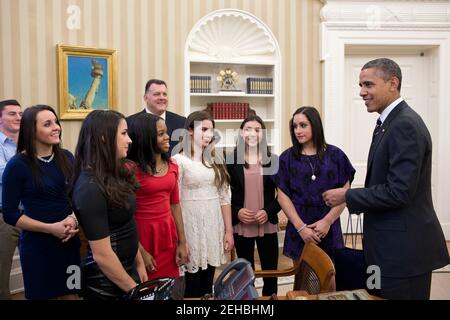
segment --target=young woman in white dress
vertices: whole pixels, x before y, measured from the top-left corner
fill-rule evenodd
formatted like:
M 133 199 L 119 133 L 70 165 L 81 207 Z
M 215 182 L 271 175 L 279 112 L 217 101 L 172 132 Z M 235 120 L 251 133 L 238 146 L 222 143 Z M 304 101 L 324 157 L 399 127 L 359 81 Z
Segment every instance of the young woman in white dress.
M 215 154 L 214 143 L 214 130 L 215 124 L 211 115 L 205 111 L 197 111 L 190 114 L 185 122 L 181 153 L 174 156 L 179 168 L 179 186 L 181 198 L 181 205 L 186 236 L 191 255 L 185 275 L 186 283 L 185 297 L 199 297 L 212 292 L 215 268 L 227 262 L 226 255 L 234 246 L 229 189 L 229 177 L 223 157 Z

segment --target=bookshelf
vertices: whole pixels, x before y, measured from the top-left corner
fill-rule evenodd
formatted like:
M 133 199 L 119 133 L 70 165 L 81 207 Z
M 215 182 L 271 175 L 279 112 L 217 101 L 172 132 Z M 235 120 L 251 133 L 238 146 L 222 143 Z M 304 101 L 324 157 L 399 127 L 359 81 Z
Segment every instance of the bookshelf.
M 268 130 L 268 141 L 273 151 L 279 154 L 281 145 L 281 136 L 279 131 L 282 126 L 281 121 L 281 54 L 277 41 L 270 29 L 255 16 L 245 11 L 233 9 L 223 9 L 215 11 L 200 19 L 189 33 L 185 48 L 185 116 L 192 112 L 205 109 L 208 105 L 221 105 L 222 110 L 228 110 L 226 106 L 242 105 L 246 104 L 260 116 L 264 121 Z M 243 119 L 243 112 L 229 112 L 215 121 L 222 138 L 219 146 L 226 148 L 234 148 L 239 127 Z M 216 79 L 220 71 L 228 68 L 237 73 L 239 79 L 233 83 L 232 91 L 224 90 L 221 82 Z

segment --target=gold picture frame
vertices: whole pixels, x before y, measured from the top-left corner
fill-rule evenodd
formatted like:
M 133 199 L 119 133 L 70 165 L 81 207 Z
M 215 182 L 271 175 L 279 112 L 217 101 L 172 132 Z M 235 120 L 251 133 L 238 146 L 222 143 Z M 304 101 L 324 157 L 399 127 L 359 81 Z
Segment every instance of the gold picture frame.
M 94 110 L 114 110 L 116 105 L 117 93 L 117 53 L 115 49 L 105 49 L 75 46 L 57 45 L 58 69 L 59 116 L 61 120 L 77 120 L 84 119 L 87 114 Z

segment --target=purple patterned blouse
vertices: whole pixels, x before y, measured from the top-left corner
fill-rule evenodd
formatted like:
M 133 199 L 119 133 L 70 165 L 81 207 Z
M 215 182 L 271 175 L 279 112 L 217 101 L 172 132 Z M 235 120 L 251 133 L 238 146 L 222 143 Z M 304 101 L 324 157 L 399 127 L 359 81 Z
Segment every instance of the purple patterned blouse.
M 322 163 L 319 159 L 318 155 L 307 156 L 302 154 L 299 159 L 295 157 L 294 151 L 292 147 L 283 152 L 280 158 L 280 164 L 278 173 L 274 176 L 274 180 L 277 187 L 283 191 L 291 200 L 295 207 L 297 212 L 304 223 L 309 224 L 313 223 L 321 219 L 329 212 L 330 208 L 326 206 L 322 198 L 322 193 L 327 190 L 344 186 L 348 181 L 352 182 L 355 172 L 355 170 L 344 152 L 337 147 L 332 145 L 328 145 Z M 304 243 L 292 224 L 288 222 L 286 230 L 283 253 L 288 257 L 295 260 L 299 258 L 303 249 Z M 326 251 L 329 256 L 334 259 L 334 250 L 344 246 L 340 222 L 338 218 L 331 226 L 327 236 L 323 238 L 319 246 Z

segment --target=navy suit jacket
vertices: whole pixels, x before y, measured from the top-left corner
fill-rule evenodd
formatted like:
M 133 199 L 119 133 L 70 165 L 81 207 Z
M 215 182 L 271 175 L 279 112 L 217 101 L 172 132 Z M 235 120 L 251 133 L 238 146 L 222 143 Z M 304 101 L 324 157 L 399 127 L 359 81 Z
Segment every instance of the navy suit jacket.
M 368 265 L 379 265 L 382 277 L 410 277 L 423 274 L 444 266 L 450 262 L 443 232 L 433 207 L 431 189 L 432 149 L 431 137 L 425 124 L 418 114 L 402 101 L 390 113 L 373 139 L 369 152 L 365 188 L 349 189 L 346 194 L 347 207 L 351 213 L 364 213 L 364 239 L 363 243 L 365 258 Z
M 168 131 L 169 136 L 171 137 L 170 142 L 169 156 L 171 153 L 173 148 L 177 145 L 178 141 L 178 135 L 172 136 L 173 131 L 184 128 L 184 123 L 185 125 L 186 118 L 175 113 L 168 111 L 166 111 L 166 117 L 165 121 Z M 146 113 L 145 109 L 141 111 L 128 117 L 129 118 L 142 113 Z M 174 139 L 176 140 L 172 140 L 172 138 Z

